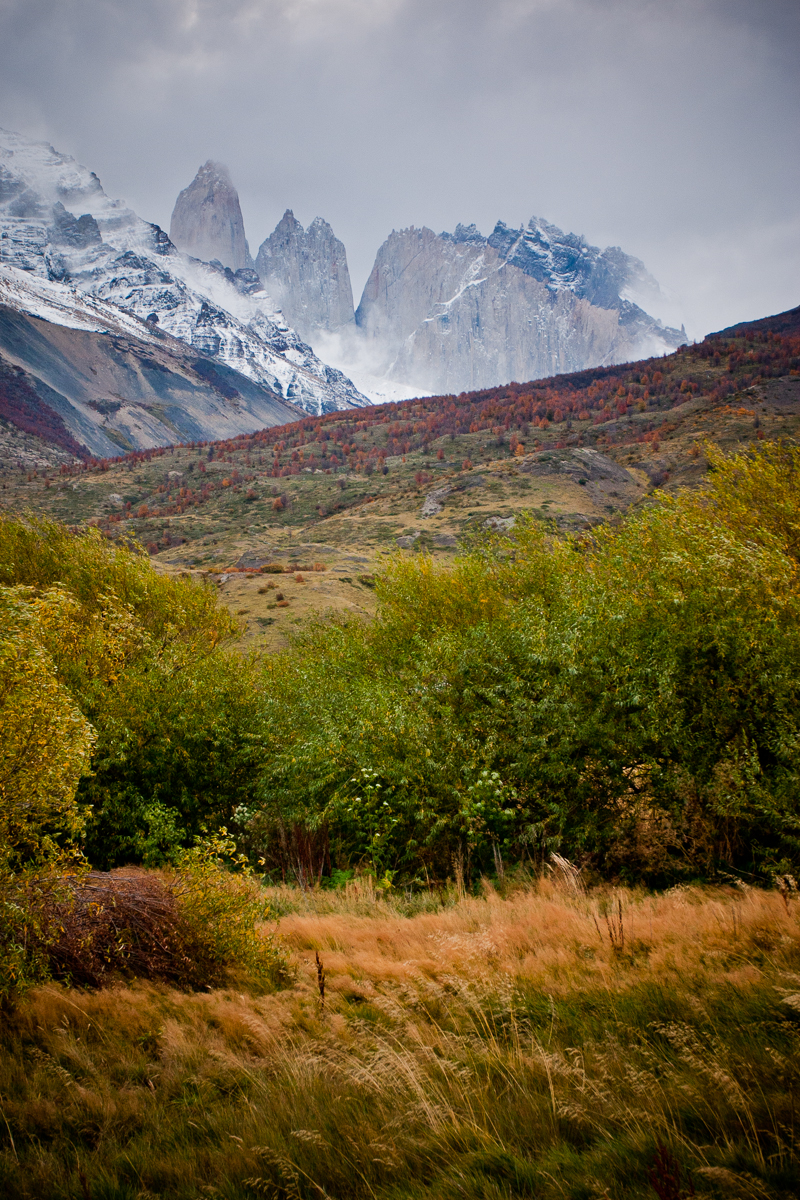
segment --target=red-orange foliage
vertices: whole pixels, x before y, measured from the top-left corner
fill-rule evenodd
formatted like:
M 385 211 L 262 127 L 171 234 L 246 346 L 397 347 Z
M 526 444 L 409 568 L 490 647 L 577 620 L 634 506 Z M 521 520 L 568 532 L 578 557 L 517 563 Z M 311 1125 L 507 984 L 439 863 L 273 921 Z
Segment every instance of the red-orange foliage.
M 717 403 L 762 379 L 800 373 L 800 310 L 710 335 L 700 345 L 684 346 L 671 355 L 613 367 L 595 369 L 453 395 L 430 396 L 363 409 L 332 412 L 216 443 L 191 443 L 200 453 L 208 446 L 208 459 L 224 460 L 237 451 L 251 455 L 258 446 L 272 449 L 271 472 L 275 479 L 298 475 L 304 460 L 324 470 L 343 466 L 365 472 L 388 456 L 403 456 L 428 447 L 434 439 L 480 433 L 508 442 L 513 455 L 517 442 L 525 443 L 531 429 L 546 430 L 552 425 L 562 426 L 556 445 L 567 446 L 594 439 L 593 427 L 603 425 L 602 437 L 610 442 L 644 441 L 650 431 L 628 421 L 632 411 L 662 413 L 698 395 Z M 172 452 L 168 447 L 127 454 L 123 460 L 135 464 Z M 108 460 L 90 459 L 85 466 L 61 468 L 68 475 L 84 469 L 108 469 Z M 226 481 L 205 483 L 195 502 L 207 500 Z M 380 436 L 382 445 L 364 444 L 363 434 Z M 435 451 L 439 463 L 446 458 L 443 447 Z

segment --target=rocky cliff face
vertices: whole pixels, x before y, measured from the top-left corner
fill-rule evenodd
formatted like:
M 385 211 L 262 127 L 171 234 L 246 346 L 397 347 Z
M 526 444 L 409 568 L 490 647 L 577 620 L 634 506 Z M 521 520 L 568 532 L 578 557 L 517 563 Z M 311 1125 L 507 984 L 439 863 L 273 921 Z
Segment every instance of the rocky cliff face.
M 177 248 L 192 256 L 207 262 L 216 261 L 234 271 L 244 268 L 252 269 L 253 265 L 246 239 L 238 194 L 232 183 L 227 170 L 223 165 L 208 160 L 198 171 L 192 183 L 179 194 L 172 214 L 170 226 L 170 239 Z
M 372 347 L 381 349 L 386 377 L 432 392 L 452 392 L 551 375 L 668 351 L 685 339 L 684 332 L 665 328 L 624 296 L 628 287 L 657 287 L 640 262 L 616 248 L 601 250 L 534 217 L 526 229 L 513 230 L 499 222 L 490 238 L 483 237 L 474 226 L 458 226 L 454 234 L 437 235 L 425 228 L 394 232 L 380 249 L 356 314 L 357 325 Z
M 0 129 L 0 266 L 60 284 L 69 292 L 103 301 L 178 339 L 267 388 L 278 397 L 315 414 L 369 403 L 343 374 L 322 362 L 275 310 L 252 267 L 237 268 L 199 261 L 180 252 L 162 229 L 139 218 L 121 202 L 109 200 L 95 174 L 48 146 Z
M 306 230 L 288 209 L 274 231 L 260 246 L 256 260 L 256 270 L 268 294 L 290 324 L 307 340 L 320 331 L 336 332 L 354 322 L 353 298 L 345 248 L 326 221 L 317 217 Z

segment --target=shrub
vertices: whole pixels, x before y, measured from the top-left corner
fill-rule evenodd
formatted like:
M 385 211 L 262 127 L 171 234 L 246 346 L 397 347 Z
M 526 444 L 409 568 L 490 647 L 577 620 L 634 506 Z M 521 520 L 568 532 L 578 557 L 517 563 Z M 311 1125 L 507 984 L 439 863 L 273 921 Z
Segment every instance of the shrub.
M 13 869 L 29 862 L 44 863 L 56 856 L 64 839 L 71 841 L 82 829 L 82 820 L 74 798 L 80 778 L 86 774 L 96 734 L 57 675 L 55 664 L 47 651 L 48 632 L 53 622 L 70 627 L 75 608 L 68 596 L 59 591 L 50 594 L 46 602 L 38 601 L 30 589 L 0 587 L 0 869 Z
M 289 979 L 288 962 L 274 935 L 262 928 L 272 914 L 262 887 L 243 861 L 235 858 L 235 846 L 224 830 L 211 838 L 199 839 L 191 850 L 184 852 L 176 868 L 165 875 L 132 867 L 107 873 L 93 872 L 67 879 L 40 898 L 41 928 L 35 931 L 33 941 L 40 965 L 55 977 L 77 985 L 101 987 L 121 978 L 160 980 L 181 988 L 200 989 L 223 984 L 232 974 L 256 989 L 274 988 Z
M 0 584 L 25 585 L 41 648 L 51 671 L 50 681 L 35 687 L 51 697 L 38 719 L 42 738 L 48 710 L 52 727 L 94 729 L 91 774 L 79 779 L 77 800 L 86 818 L 86 850 L 96 868 L 137 861 L 166 862 L 197 833 L 203 821 L 225 822 L 250 795 L 260 759 L 258 715 L 251 700 L 257 684 L 254 665 L 222 649 L 238 632 L 237 621 L 221 606 L 212 588 L 189 579 L 158 576 L 145 554 L 110 544 L 95 531 L 78 537 L 54 521 L 1 517 L 0 522 Z M 10 634 L 11 662 L 23 662 L 27 624 L 17 621 Z M 60 758 L 43 751 L 44 767 Z M 34 671 L 34 651 L 25 670 Z M 65 786 L 74 778 L 64 769 Z
M 91 872 L 75 880 L 46 906 L 49 925 L 58 929 L 57 937 L 41 947 L 52 975 L 74 985 L 100 987 L 121 978 L 158 979 L 180 987 L 200 987 L 214 979 L 209 978 L 204 954 L 190 926 L 183 920 L 175 897 L 163 879 L 154 873 L 134 868 L 127 868 L 109 873 Z
M 261 884 L 242 855 L 236 855 L 235 843 L 224 827 L 215 835 L 198 839 L 193 847 L 182 855 L 169 887 L 183 920 L 192 932 L 210 970 L 236 971 L 244 974 L 252 982 L 264 987 L 276 986 L 289 980 L 291 972 L 287 960 L 272 934 L 261 928 L 272 916 L 270 904 Z
M 340 618 L 319 622 L 295 640 L 293 653 L 265 663 L 267 756 L 252 834 L 281 869 L 285 830 L 305 828 L 339 869 L 373 862 L 407 880 L 502 869 L 502 859 L 538 859 L 555 849 L 606 874 L 659 882 L 726 869 L 764 876 L 795 870 L 800 862 L 800 830 L 796 798 L 800 781 L 800 581 L 796 532 L 800 525 L 800 451 L 768 446 L 766 451 L 725 458 L 708 447 L 714 471 L 705 490 L 657 500 L 616 528 L 594 530 L 591 538 L 550 539 L 533 521 L 518 521 L 512 542 L 486 535 L 448 566 L 425 557 L 391 559 L 376 583 L 381 608 L 375 623 Z M 499 799 L 482 795 L 486 778 L 496 780 Z

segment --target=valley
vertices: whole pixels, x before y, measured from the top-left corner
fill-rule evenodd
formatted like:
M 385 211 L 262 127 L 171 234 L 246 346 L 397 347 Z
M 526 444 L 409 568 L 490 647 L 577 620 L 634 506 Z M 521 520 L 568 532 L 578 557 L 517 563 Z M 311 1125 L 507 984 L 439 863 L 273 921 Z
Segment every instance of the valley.
M 705 441 L 729 451 L 765 440 L 796 439 L 800 433 L 800 381 L 791 342 L 800 320 L 789 314 L 780 346 L 770 328 L 726 340 L 727 362 L 714 365 L 714 339 L 663 358 L 582 377 L 570 376 L 457 397 L 431 398 L 335 414 L 220 442 L 177 446 L 85 465 L 65 465 L 63 454 L 10 431 L 0 473 L 0 506 L 7 511 L 31 510 L 52 516 L 74 527 L 92 523 L 112 538 L 134 539 L 147 549 L 159 570 L 190 574 L 215 584 L 223 601 L 242 624 L 241 648 L 279 650 L 312 619 L 328 611 L 370 614 L 375 610 L 374 577 L 389 554 L 425 552 L 446 560 L 470 540 L 509 532 L 522 512 L 558 532 L 579 534 L 647 502 L 657 488 L 670 493 L 699 484 L 706 474 Z M 608 375 L 607 389 L 625 394 L 625 413 L 585 413 L 538 425 L 529 420 L 521 398 L 539 389 L 550 409 L 579 382 L 582 396 Z M 636 398 L 632 392 L 648 390 L 633 381 L 658 369 L 664 397 Z M 768 346 L 776 361 L 755 373 L 746 358 L 730 373 L 731 354 L 762 356 Z M 449 433 L 418 427 L 449 409 L 454 412 Z M 493 403 L 499 412 L 470 433 L 478 408 Z M 260 572 L 271 564 L 281 565 L 280 589 L 274 589 Z
M 5 0 L 0 18 L 0 1200 L 799 1200 L 800 1176 L 800 219 L 797 200 L 800 3 L 307 0 L 151 3 Z

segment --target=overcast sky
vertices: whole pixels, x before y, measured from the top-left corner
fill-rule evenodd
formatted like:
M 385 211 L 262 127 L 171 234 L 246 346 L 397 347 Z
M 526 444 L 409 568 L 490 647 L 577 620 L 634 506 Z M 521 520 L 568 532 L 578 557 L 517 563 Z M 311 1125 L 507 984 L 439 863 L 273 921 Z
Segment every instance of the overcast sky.
M 347 247 L 357 300 L 378 246 L 393 228 L 427 225 L 438 231 L 473 221 L 487 235 L 498 218 L 517 225 L 535 213 L 600 245 L 615 244 L 642 258 L 661 283 L 674 293 L 691 336 L 800 304 L 800 3 L 796 0 L 0 0 L 0 125 L 52 143 L 98 172 L 107 192 L 168 229 L 174 199 L 208 157 L 226 162 L 239 191 L 252 253 L 289 206 L 306 226 L 317 214 L 326 218 Z

